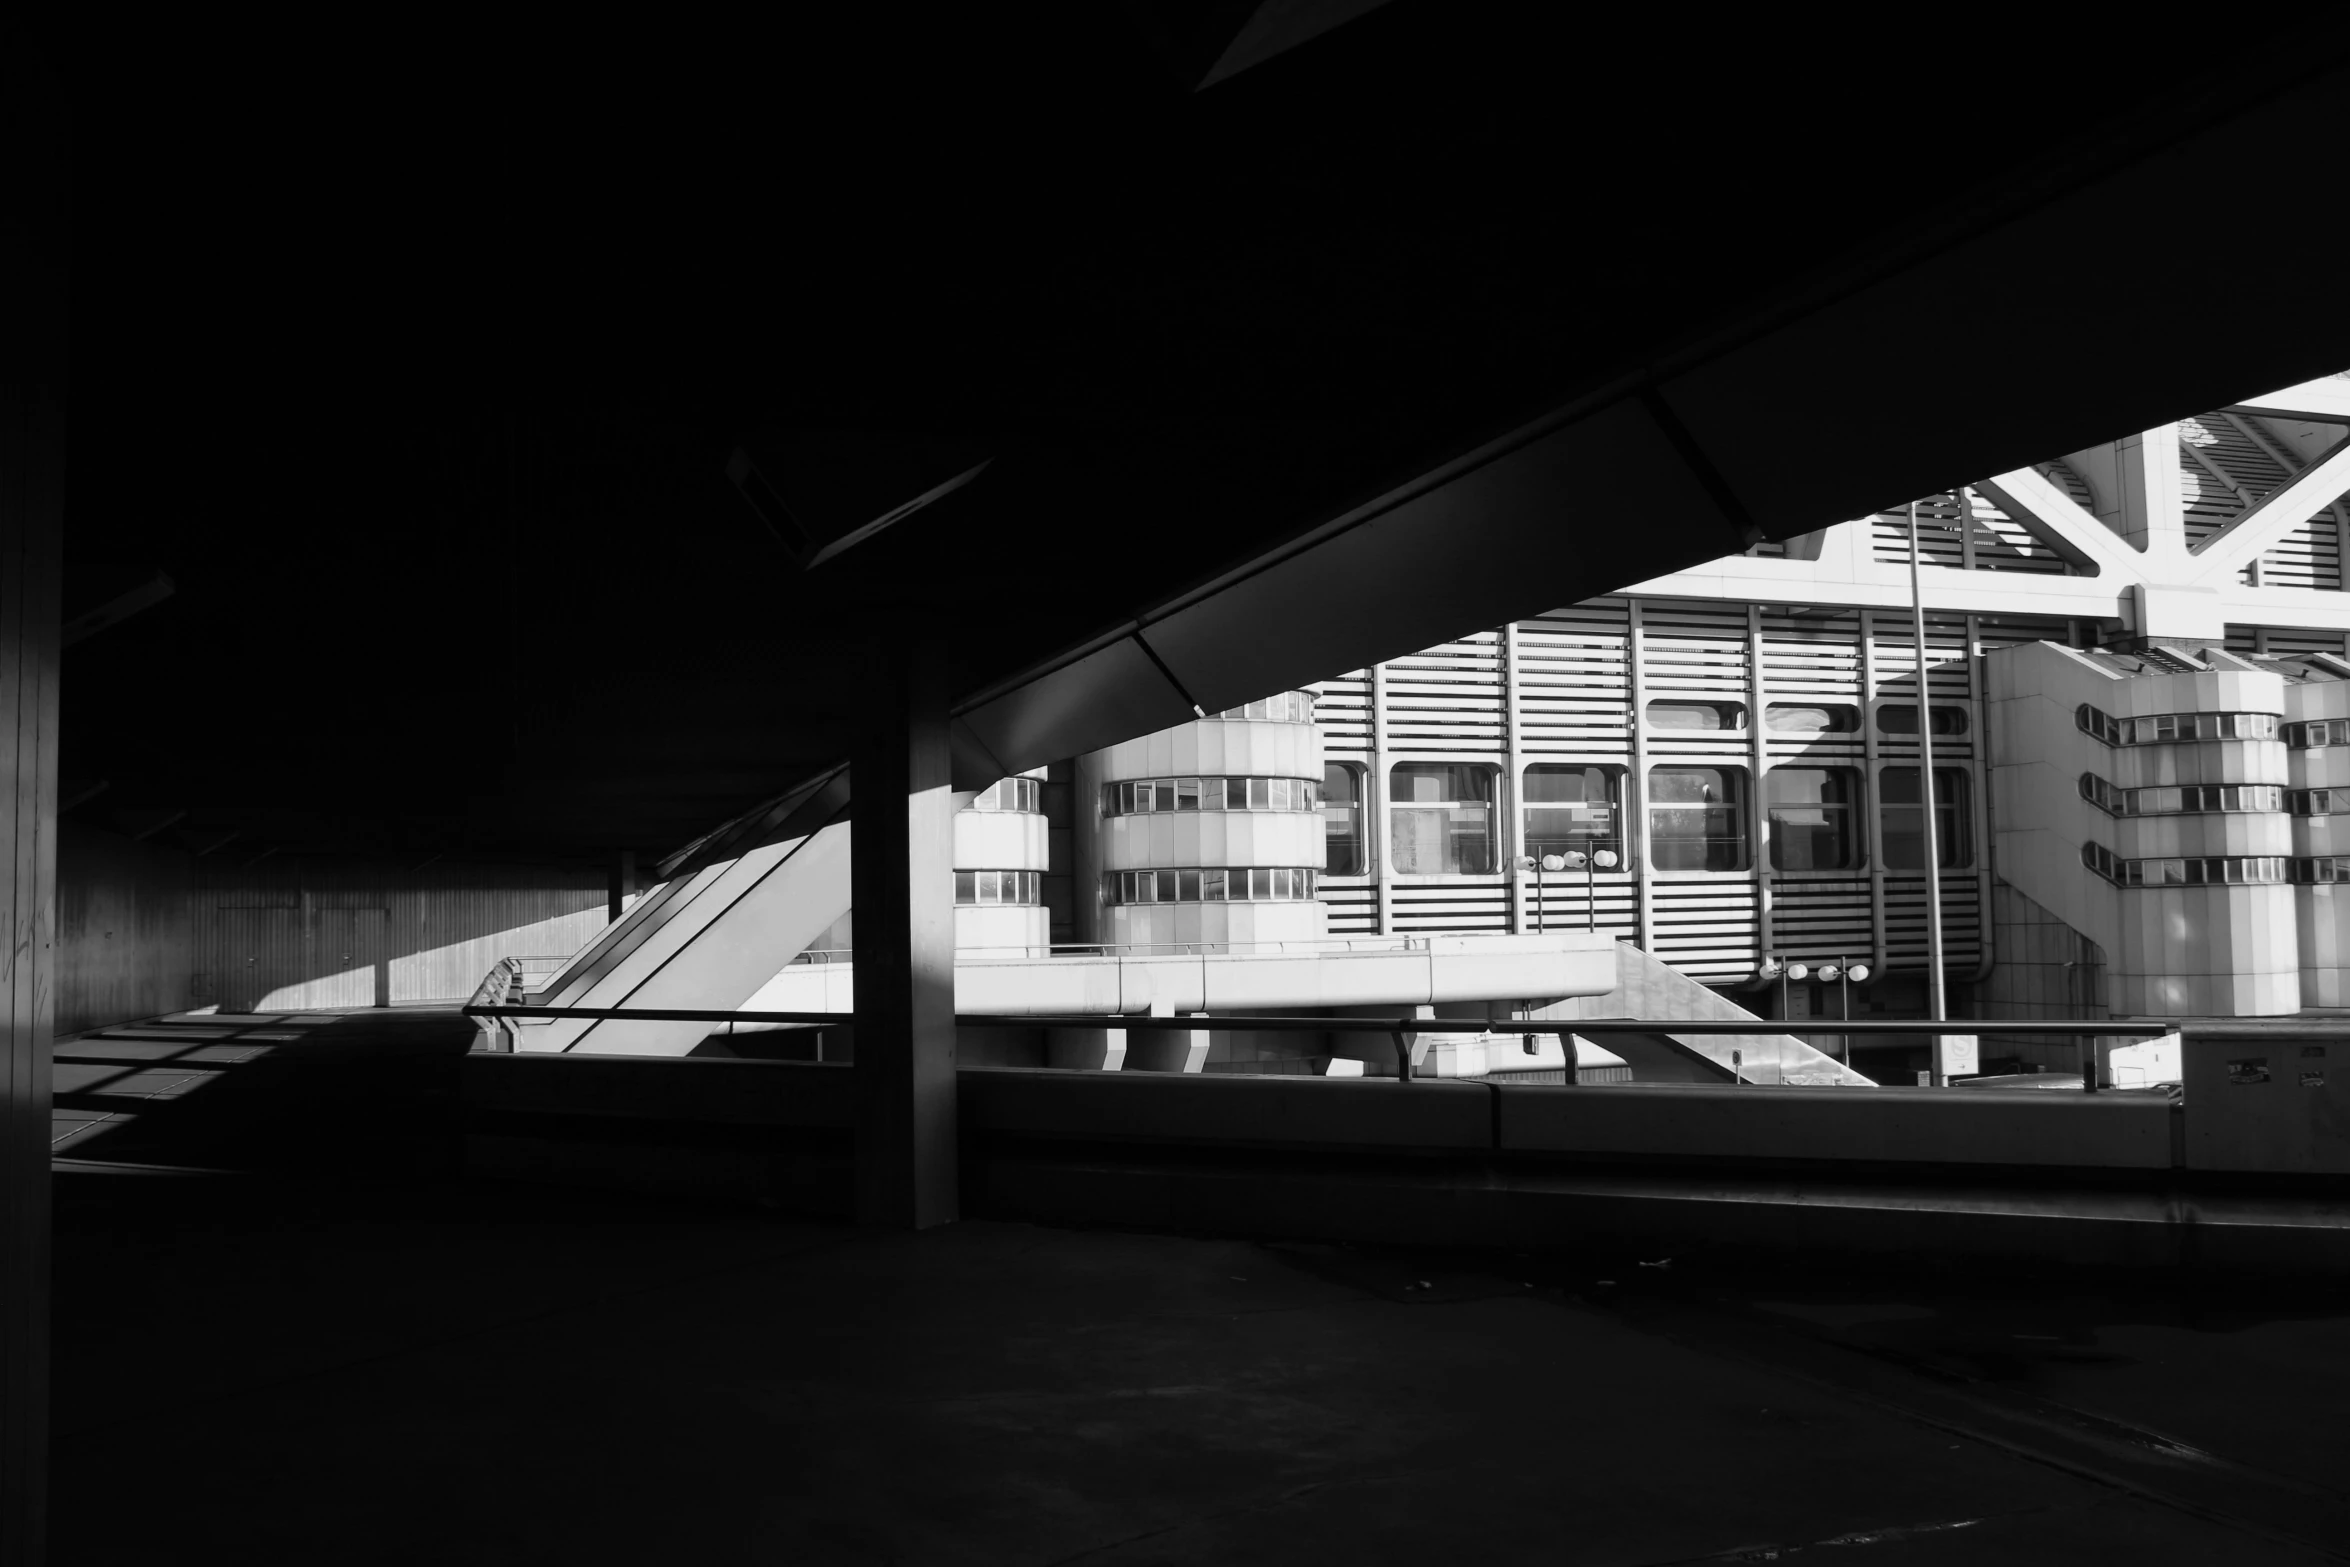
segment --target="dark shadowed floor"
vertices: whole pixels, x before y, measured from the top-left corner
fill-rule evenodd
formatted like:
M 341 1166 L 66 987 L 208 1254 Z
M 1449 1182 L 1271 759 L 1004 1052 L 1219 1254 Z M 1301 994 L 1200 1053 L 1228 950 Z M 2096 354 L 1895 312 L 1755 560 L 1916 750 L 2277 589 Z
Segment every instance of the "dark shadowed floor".
M 2342 1292 L 1914 1274 L 1857 1278 L 1628 1255 L 1435 1253 L 967 1223 L 916 1236 L 861 1233 L 762 1211 L 463 1181 L 432 1153 L 434 1070 L 449 1046 L 356 1048 L 347 1061 L 380 1095 L 344 1145 L 325 1133 L 335 1072 L 297 1073 L 177 1135 L 161 1113 L 71 1147 L 59 1173 L 57 1563 L 1007 1563 L 1370 1562 L 2299 1563 L 2350 1559 L 2350 1301 Z

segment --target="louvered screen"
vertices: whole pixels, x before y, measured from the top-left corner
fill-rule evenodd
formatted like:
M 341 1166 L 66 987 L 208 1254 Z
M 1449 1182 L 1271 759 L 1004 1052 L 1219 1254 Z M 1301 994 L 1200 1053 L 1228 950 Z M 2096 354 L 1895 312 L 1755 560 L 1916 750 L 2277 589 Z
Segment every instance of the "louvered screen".
M 1597 758 L 1622 756 L 1628 749 L 1630 700 L 1628 610 L 1621 600 L 1597 600 L 1519 623 L 1517 680 L 1522 749 L 1531 752 L 1569 752 Z
M 1873 946 L 1869 882 L 1865 874 L 1853 876 L 1782 878 L 1773 883 L 1773 924 L 1776 951 L 1781 955 L 1813 962 L 1833 958 L 1866 958 Z
M 1309 686 L 1315 697 L 1314 720 L 1322 735 L 1325 751 L 1334 755 L 1369 752 L 1373 744 L 1372 685 L 1368 671 L 1357 671 Z
M 2071 566 L 1981 491 L 1969 490 L 1962 495 L 1946 493 L 1921 498 L 1918 503 L 1920 565 L 1960 569 L 2014 571 L 2046 575 L 2069 574 Z M 1897 508 L 1871 517 L 1873 557 L 1880 562 L 1906 565 L 1909 558 L 1907 508 Z
M 2225 646 L 2228 651 L 2248 656 L 2263 653 L 2286 656 L 2326 653 L 2341 657 L 2350 652 L 2350 639 L 2340 632 L 2297 628 L 2268 628 L 2230 624 L 2226 627 Z
M 1393 886 L 1390 890 L 1390 905 L 1394 931 L 1400 933 L 1435 931 L 1506 931 L 1508 927 L 1508 890 L 1496 880 L 1448 885 Z
M 1924 969 L 1929 951 L 1928 928 L 1923 877 L 1888 877 L 1886 883 L 1886 942 L 1892 969 Z M 1971 871 L 1946 874 L 1941 883 L 1946 968 L 1954 969 L 1978 961 L 1981 953 L 1981 928 L 1978 879 Z
M 1394 751 L 1496 754 L 1505 748 L 1502 672 L 1502 638 L 1499 632 L 1482 632 L 1384 664 L 1388 747 Z
M 1658 881 L 1652 888 L 1652 930 L 1648 950 L 1684 973 L 1698 979 L 1736 979 L 1753 973 L 1759 941 L 1758 887 L 1752 882 L 1724 881 Z
M 1960 509 L 1954 496 L 1946 493 L 1918 500 L 1918 543 L 1921 565 L 1959 568 L 1964 564 L 1965 548 Z M 1875 560 L 1905 564 L 1910 559 L 1906 508 L 1895 508 L 1870 518 Z
M 2009 571 L 2045 575 L 2065 575 L 2072 570 L 2067 562 L 1978 489 L 1965 491 L 1968 507 L 1973 569 Z
M 2035 470 L 2061 490 L 2080 507 L 2094 516 L 2095 498 L 2092 490 L 2085 479 L 2068 463 L 2061 460 L 2035 465 Z
M 1325 879 L 1317 883 L 1317 898 L 1325 905 L 1329 932 L 1333 936 L 1372 934 L 1377 930 L 1377 902 L 1375 888 L 1360 882 L 1341 884 Z

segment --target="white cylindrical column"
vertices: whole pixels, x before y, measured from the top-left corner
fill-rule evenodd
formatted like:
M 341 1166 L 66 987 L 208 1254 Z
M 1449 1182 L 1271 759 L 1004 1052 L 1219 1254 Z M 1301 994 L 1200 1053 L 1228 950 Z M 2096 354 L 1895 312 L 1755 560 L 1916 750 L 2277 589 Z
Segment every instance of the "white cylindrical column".
M 1078 893 L 1095 901 L 1097 939 L 1126 950 L 1244 951 L 1279 942 L 1321 939 L 1327 932 L 1326 912 L 1314 894 L 1325 854 L 1320 802 L 1324 755 L 1309 693 L 1292 691 L 1093 753 L 1080 761 L 1079 821 L 1093 833 L 1093 884 Z
M 1049 830 L 1040 799 L 1044 768 L 1002 780 L 964 802 L 954 817 L 955 917 L 957 951 L 970 956 L 1043 956 L 1049 947 L 1049 914 L 1042 901 L 1041 881 L 1049 865 Z

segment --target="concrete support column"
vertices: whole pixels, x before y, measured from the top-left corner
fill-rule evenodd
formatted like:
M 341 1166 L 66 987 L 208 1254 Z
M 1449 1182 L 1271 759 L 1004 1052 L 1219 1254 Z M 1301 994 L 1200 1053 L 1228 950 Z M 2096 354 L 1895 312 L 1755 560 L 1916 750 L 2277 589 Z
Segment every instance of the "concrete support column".
M 1204 1029 L 1179 1031 L 1153 1029 L 1125 1031 L 1124 1069 L 1128 1071 L 1194 1073 L 1202 1072 L 1211 1042 L 1211 1031 Z M 1175 1016 L 1172 1008 L 1161 1002 L 1154 1002 L 1149 1013 L 1154 1017 Z
M 608 922 L 617 923 L 631 904 L 637 891 L 636 855 L 633 849 L 616 850 L 608 869 Z
M 51 1083 L 57 787 L 60 544 L 63 418 L 40 387 L 0 386 L 0 1559 L 16 1567 L 37 1567 L 44 1554 L 47 1477 Z
M 1381 663 L 1370 668 L 1371 718 L 1371 744 L 1363 792 L 1365 851 L 1374 886 L 1376 933 L 1382 935 L 1393 933 L 1394 923 L 1389 847 L 1388 718 L 1385 667 Z
M 1047 1066 L 1060 1069 L 1114 1071 L 1123 1069 L 1128 1047 L 1128 1032 L 1122 1028 L 1101 1027 L 1097 1028 L 1057 1028 L 1046 1031 Z
M 851 892 L 856 931 L 857 1208 L 861 1224 L 894 1229 L 922 1229 L 958 1218 L 951 769 L 944 657 L 937 647 L 900 644 L 873 649 L 857 746 L 851 762 Z

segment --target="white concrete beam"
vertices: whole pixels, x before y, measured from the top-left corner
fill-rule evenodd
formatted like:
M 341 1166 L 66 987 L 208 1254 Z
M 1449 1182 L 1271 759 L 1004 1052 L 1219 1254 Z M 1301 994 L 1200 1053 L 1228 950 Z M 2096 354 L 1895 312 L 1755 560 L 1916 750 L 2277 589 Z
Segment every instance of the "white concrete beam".
M 2286 388 L 2237 404 L 2235 411 L 2253 415 L 2350 421 L 2350 380 L 2340 376 L 2328 376 Z
M 2144 576 L 2144 556 L 2037 470 L 2024 468 L 1997 475 L 1979 484 L 2033 536 L 2078 564 L 2092 565 L 2100 575 L 2113 579 L 2113 591 Z

